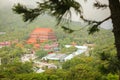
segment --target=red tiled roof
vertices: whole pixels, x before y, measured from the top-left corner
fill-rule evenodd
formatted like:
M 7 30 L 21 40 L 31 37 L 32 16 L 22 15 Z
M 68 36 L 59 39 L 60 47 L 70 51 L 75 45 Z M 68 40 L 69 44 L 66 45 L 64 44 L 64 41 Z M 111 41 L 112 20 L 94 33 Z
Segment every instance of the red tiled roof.
M 36 43 L 36 39 L 33 38 L 29 38 L 27 41 L 27 43 Z
M 53 32 L 51 28 L 37 28 L 33 30 L 32 34 L 35 33 L 46 32 L 46 33 L 51 32 Z
M 40 44 L 34 44 L 34 47 L 39 48 L 40 46 Z

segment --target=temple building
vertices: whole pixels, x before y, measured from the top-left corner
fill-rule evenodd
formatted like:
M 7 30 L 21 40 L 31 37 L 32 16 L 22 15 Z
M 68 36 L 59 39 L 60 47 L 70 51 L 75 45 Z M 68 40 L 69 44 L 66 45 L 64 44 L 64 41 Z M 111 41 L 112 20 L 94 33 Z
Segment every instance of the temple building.
M 57 39 L 52 29 L 50 28 L 37 28 L 33 30 L 30 35 L 29 39 L 27 41 L 28 44 L 33 44 L 38 47 L 41 46 L 39 44 L 47 41 L 51 41 L 56 42 Z

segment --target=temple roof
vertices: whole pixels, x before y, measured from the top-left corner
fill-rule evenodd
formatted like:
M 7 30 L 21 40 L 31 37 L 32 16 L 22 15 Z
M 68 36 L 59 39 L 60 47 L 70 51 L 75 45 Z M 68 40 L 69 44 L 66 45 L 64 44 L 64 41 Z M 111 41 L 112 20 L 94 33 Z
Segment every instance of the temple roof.
M 32 33 L 32 34 L 35 33 L 39 33 L 44 32 L 42 33 L 46 32 L 44 33 L 53 32 L 51 28 L 37 28 L 33 30 Z

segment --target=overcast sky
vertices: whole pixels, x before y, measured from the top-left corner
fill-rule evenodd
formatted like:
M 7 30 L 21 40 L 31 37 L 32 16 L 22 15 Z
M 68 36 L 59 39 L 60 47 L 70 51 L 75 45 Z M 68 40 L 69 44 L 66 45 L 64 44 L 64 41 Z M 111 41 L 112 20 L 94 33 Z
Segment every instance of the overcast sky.
M 79 2 L 80 2 L 81 6 L 82 5 L 84 12 L 84 16 L 88 19 L 95 20 L 99 20 L 97 21 L 105 19 L 106 17 L 110 16 L 110 13 L 109 8 L 105 9 L 97 9 L 94 7 L 93 6 L 93 2 L 95 2 L 95 0 L 87 0 L 87 2 L 84 2 L 84 0 L 75 0 Z M 13 6 L 14 3 L 19 3 L 17 2 L 24 4 L 24 5 L 28 5 L 31 6 L 31 5 L 35 6 L 37 4 L 35 3 L 41 0 L 0 0 L 0 4 L 4 5 L 4 2 L 7 6 L 8 4 Z M 112 27 L 111 20 L 108 20 L 110 21 L 106 21 L 103 25 L 102 23 L 102 27 L 106 27 L 106 28 L 110 27 L 111 28 Z M 77 15 L 73 12 L 72 11 L 73 16 L 72 14 L 72 20 L 77 21 L 79 21 L 79 19 L 78 15 Z M 102 3 L 108 4 L 108 0 L 97 0 L 100 1 Z

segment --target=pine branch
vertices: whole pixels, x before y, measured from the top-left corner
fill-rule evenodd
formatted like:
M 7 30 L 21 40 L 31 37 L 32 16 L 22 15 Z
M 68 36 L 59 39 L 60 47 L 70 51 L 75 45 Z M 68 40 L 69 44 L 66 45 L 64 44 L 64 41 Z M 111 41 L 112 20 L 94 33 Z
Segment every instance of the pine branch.
M 110 19 L 112 17 L 110 16 L 106 18 L 101 21 L 96 21 L 88 20 L 83 17 L 82 18 L 86 23 L 87 21 L 89 26 L 91 24 L 93 25 L 89 28 L 88 32 L 89 30 L 89 34 L 93 34 L 94 32 L 99 31 L 99 30 L 98 26 L 102 24 L 104 22 Z M 63 31 L 68 31 L 68 34 L 70 32 L 71 33 L 75 31 L 80 31 L 82 29 L 76 30 L 74 30 L 64 26 L 63 28 L 63 26 L 61 27 L 65 30 Z
M 69 12 L 69 15 L 70 13 L 71 15 L 70 10 L 71 7 L 75 9 L 76 12 L 81 13 L 81 10 L 79 9 L 81 6 L 79 3 L 73 0 L 45 0 L 45 1 L 41 3 L 39 2 L 37 2 L 38 6 L 37 8 L 33 9 L 29 9 L 25 6 L 20 4 L 18 4 L 13 7 L 13 11 L 17 13 L 17 14 L 21 14 L 22 15 L 25 22 L 27 21 L 31 22 L 32 21 L 41 14 L 46 12 L 47 13 L 55 17 L 56 17 L 56 18 L 58 21 L 57 25 L 58 24 L 60 24 L 65 14 Z
M 99 30 L 98 26 L 102 24 L 104 22 L 110 19 L 112 17 L 110 16 L 106 18 L 101 21 L 97 21 L 89 20 L 84 18 L 82 14 L 80 17 L 80 18 L 86 22 L 87 22 L 89 26 L 91 24 L 93 25 L 89 28 L 88 32 L 89 30 L 89 34 L 93 34 L 94 32 L 99 31 Z
M 31 22 L 41 14 L 42 10 L 41 10 L 38 8 L 33 9 L 29 9 L 25 6 L 18 3 L 19 4 L 15 5 L 14 6 L 12 9 L 15 13 L 20 14 L 23 16 L 23 19 L 26 23 L 27 21 Z
M 96 1 L 93 6 L 97 8 L 98 9 L 102 8 L 103 9 L 108 7 L 108 5 L 106 4 L 102 4 L 97 0 Z

